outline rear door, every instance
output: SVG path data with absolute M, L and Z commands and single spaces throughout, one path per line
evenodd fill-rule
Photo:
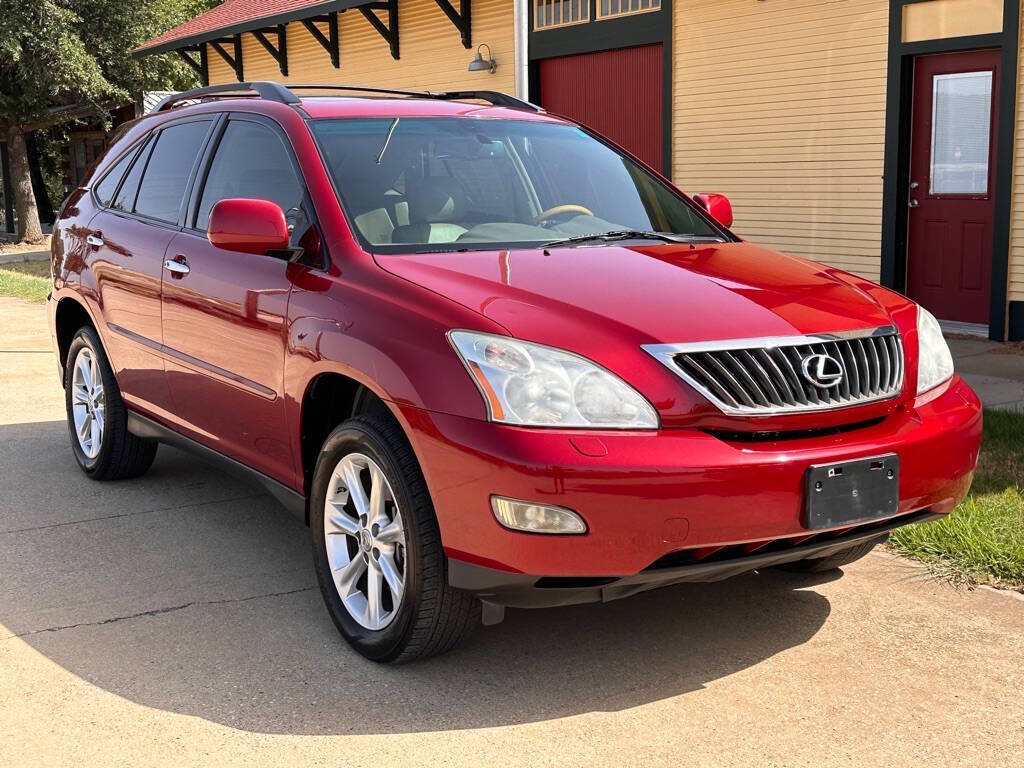
M 206 238 L 208 217 L 215 202 L 225 198 L 256 198 L 273 200 L 284 210 L 297 241 L 311 223 L 303 185 L 286 138 L 274 122 L 250 114 L 230 114 L 217 127 L 204 171 L 198 175 L 184 229 L 172 239 L 165 258 L 180 265 L 165 274 L 163 285 L 163 334 L 169 387 L 179 428 L 194 438 L 282 482 L 293 479 L 294 469 L 287 429 L 283 388 L 283 371 L 287 340 L 287 307 L 290 287 L 288 259 L 216 249 Z
M 108 333 L 104 342 L 125 401 L 138 408 L 165 417 L 170 404 L 161 352 L 162 338 L 160 295 L 164 251 L 176 233 L 184 196 L 213 120 L 207 118 L 181 121 L 164 126 L 131 150 L 130 157 L 119 158 L 108 174 L 95 185 L 94 194 L 102 208 L 90 221 L 87 237 L 94 254 L 90 260 L 99 307 Z M 138 192 L 145 176 L 145 195 Z

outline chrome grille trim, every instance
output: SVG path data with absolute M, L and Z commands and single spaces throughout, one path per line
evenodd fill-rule
M 892 399 L 902 391 L 905 366 L 902 340 L 894 325 L 876 328 L 815 335 L 748 338 L 696 343 L 643 345 L 643 349 L 696 389 L 727 415 L 762 416 L 832 410 Z M 808 355 L 825 353 L 839 362 L 844 374 L 841 381 L 831 387 L 820 388 L 808 383 L 801 371 L 802 360 Z

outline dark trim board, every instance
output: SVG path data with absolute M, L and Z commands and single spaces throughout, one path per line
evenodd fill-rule
M 1008 277 L 1012 207 L 1013 162 L 1016 109 L 1020 6 L 1019 0 L 1004 0 L 1003 32 L 999 33 L 910 43 L 901 43 L 903 6 L 919 0 L 890 0 L 884 162 L 881 258 L 881 284 L 902 292 L 906 292 L 907 218 L 909 187 L 910 137 L 914 58 L 920 55 L 987 49 L 1000 49 L 1000 95 L 994 199 L 995 211 L 993 230 L 991 298 L 989 316 L 989 338 L 998 341 L 1006 340 Z
M 182 449 L 218 466 L 225 471 L 243 480 L 259 484 L 291 513 L 304 523 L 308 523 L 305 497 L 292 489 L 260 472 L 199 443 L 149 418 L 132 411 L 127 411 L 127 430 L 137 437 L 154 440 Z
M 590 22 L 546 30 L 534 31 L 534 3 L 528 2 L 528 21 L 529 97 L 534 103 L 543 104 L 539 83 L 539 61 L 544 59 L 654 44 L 662 44 L 662 155 L 663 175 L 670 179 L 672 174 L 672 125 L 673 99 L 672 84 L 673 62 L 672 46 L 673 34 L 673 17 L 672 0 L 662 0 L 661 10 L 630 15 L 615 19 L 597 20 L 597 0 L 590 0 Z
M 1008 341 L 1024 341 L 1024 301 L 1009 301 L 1009 325 Z

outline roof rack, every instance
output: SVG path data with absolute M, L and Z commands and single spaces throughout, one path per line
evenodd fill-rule
M 170 95 L 163 99 L 154 106 L 152 112 L 159 112 L 168 109 L 181 102 L 216 97 L 228 98 L 237 97 L 250 97 L 254 95 L 258 98 L 275 101 L 284 104 L 299 104 L 301 100 L 287 88 L 278 83 L 270 81 L 254 81 L 248 82 L 222 84 L 202 87 Z
M 441 92 L 421 91 L 365 86 L 321 84 L 294 84 L 287 87 L 274 81 L 253 81 L 249 82 L 223 84 L 198 88 L 167 96 L 155 105 L 152 112 L 160 112 L 182 102 L 196 101 L 213 97 L 226 98 L 255 97 L 290 105 L 298 105 L 302 100 L 292 90 L 340 91 L 346 93 L 370 93 L 449 101 L 473 99 L 481 100 L 496 106 L 524 109 L 540 113 L 545 111 L 540 107 L 524 100 L 496 91 L 478 90 Z
M 458 100 L 475 99 L 487 102 L 495 106 L 499 106 L 524 109 L 536 112 L 545 112 L 542 108 L 530 102 L 497 91 L 487 90 L 445 91 L 419 91 L 368 86 L 321 84 L 290 84 L 288 88 L 298 90 L 315 90 L 372 93 L 395 95 L 417 98 L 444 100 Z

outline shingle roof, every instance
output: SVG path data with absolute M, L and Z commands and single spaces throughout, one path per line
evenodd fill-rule
M 220 4 L 208 11 L 158 36 L 152 38 L 132 51 L 136 56 L 153 54 L 173 50 L 252 29 L 365 4 L 369 0 L 224 0 Z

